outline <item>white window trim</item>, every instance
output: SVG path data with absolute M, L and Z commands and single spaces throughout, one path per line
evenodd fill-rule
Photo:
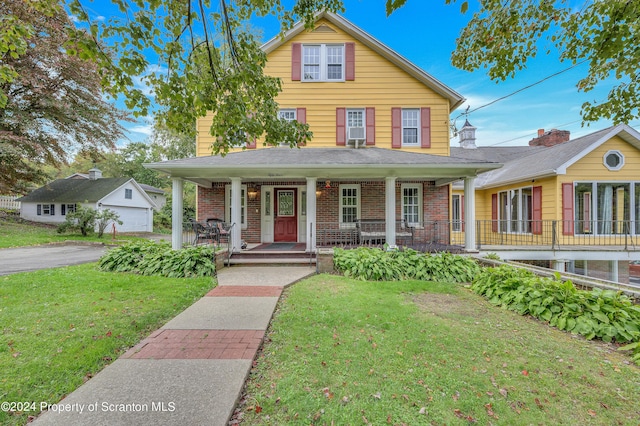
M 338 214 L 339 218 L 339 228 L 355 228 L 356 223 L 343 223 L 343 207 L 345 207 L 343 203 L 343 189 L 356 189 L 356 219 L 359 219 L 361 215 L 361 184 L 339 184 L 339 210 Z
M 241 229 L 247 229 L 248 225 L 248 221 L 247 214 L 248 216 L 247 201 L 247 185 L 242 183 L 241 188 L 242 194 L 241 207 L 244 211 L 244 214 L 241 214 L 242 221 L 241 225 Z M 225 185 L 225 222 L 231 224 L 231 199 L 230 195 L 231 191 L 231 185 Z
M 462 232 L 462 198 L 461 194 L 452 194 L 452 208 L 451 206 L 452 230 L 454 232 Z M 458 202 L 457 205 L 458 215 L 457 219 L 454 214 L 456 209 L 453 200 L 457 198 Z
M 618 150 L 609 150 L 604 154 L 603 159 L 603 164 L 608 170 L 612 171 L 616 171 L 621 170 L 625 163 L 625 158 L 623 154 Z M 620 159 L 620 164 L 617 166 L 612 167 L 607 164 L 607 157 L 610 155 L 617 155 Z
M 362 126 L 364 129 L 364 135 L 363 140 L 366 141 L 366 131 L 367 127 L 366 118 L 366 108 L 347 108 L 345 111 L 345 139 L 348 143 L 349 139 L 349 128 L 357 126 L 349 126 L 349 112 L 360 112 L 362 115 Z
M 341 82 L 345 81 L 346 56 L 345 53 L 346 48 L 344 43 L 310 43 L 306 44 L 303 44 L 301 48 L 301 82 Z M 304 69 L 305 64 L 304 53 L 306 47 L 320 47 L 320 79 L 306 79 Z M 328 76 L 327 47 L 342 47 L 341 78 L 339 79 L 329 79 Z
M 498 221 L 499 225 L 498 229 L 499 233 L 508 234 L 522 234 L 529 235 L 533 233 L 533 228 L 529 231 L 523 231 L 522 225 L 526 219 L 522 219 L 523 209 L 523 200 L 522 191 L 525 189 L 531 189 L 531 212 L 533 209 L 533 186 L 525 186 L 523 187 L 513 188 L 501 191 L 498 191 Z M 518 192 L 517 199 L 518 219 L 515 220 L 518 224 L 518 231 L 511 231 L 511 222 L 514 222 L 511 218 L 511 197 L 508 196 L 509 204 L 509 214 L 507 218 L 502 218 L 502 207 L 500 203 L 500 194 L 504 193 L 508 194 L 513 191 Z M 506 224 L 506 230 L 502 231 L 502 224 Z
M 420 108 L 401 108 L 401 145 L 404 147 L 421 147 L 421 112 Z M 404 111 L 417 111 L 417 142 L 414 144 L 408 144 L 404 142 L 405 127 L 404 124 Z
M 417 189 L 418 201 L 418 217 L 420 220 L 423 216 L 423 188 L 422 184 L 408 184 L 403 183 L 401 186 L 401 210 L 402 218 L 404 221 L 405 215 L 404 192 L 405 188 Z M 411 227 L 419 227 L 423 225 L 420 222 L 416 223 L 407 221 L 407 225 Z
M 293 121 L 297 120 L 297 109 L 295 108 L 283 108 L 279 110 L 279 112 L 278 117 L 287 121 Z M 282 116 L 283 113 L 292 113 L 293 115 L 293 119 L 289 120 Z

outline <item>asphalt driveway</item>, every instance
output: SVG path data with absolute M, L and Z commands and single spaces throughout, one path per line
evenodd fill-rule
M 46 245 L 38 246 L 0 249 L 0 275 L 6 275 L 18 272 L 24 272 L 57 267 L 73 265 L 97 261 L 107 250 L 107 247 L 100 245 Z

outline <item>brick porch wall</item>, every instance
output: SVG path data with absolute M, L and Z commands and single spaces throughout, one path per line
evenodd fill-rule
M 316 223 L 339 223 L 339 184 L 360 184 L 361 192 L 361 219 L 385 219 L 385 181 L 355 181 L 331 182 L 331 188 L 324 188 L 320 179 L 318 185 L 322 192 L 317 196 Z M 437 221 L 446 223 L 449 219 L 449 186 L 436 187 L 433 181 L 404 181 L 396 183 L 396 217 L 401 218 L 402 195 L 401 188 L 402 183 L 422 183 L 423 189 L 423 221 L 428 222 Z M 223 218 L 227 220 L 225 216 L 225 189 L 224 184 L 219 184 L 212 188 L 197 187 L 197 220 L 202 221 L 208 218 Z M 247 199 L 248 228 L 242 231 L 242 239 L 250 243 L 259 243 L 261 236 L 261 226 L 262 200 L 260 192 L 255 200 Z M 306 181 L 294 181 L 290 182 L 260 182 L 256 186 L 269 185 L 285 186 L 290 185 L 306 185 Z

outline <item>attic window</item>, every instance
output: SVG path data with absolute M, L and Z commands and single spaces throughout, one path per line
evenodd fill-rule
M 624 165 L 624 157 L 622 153 L 616 150 L 610 150 L 604 155 L 603 160 L 604 166 L 611 171 L 616 171 L 621 169 Z
M 125 199 L 132 199 L 132 189 L 125 189 Z

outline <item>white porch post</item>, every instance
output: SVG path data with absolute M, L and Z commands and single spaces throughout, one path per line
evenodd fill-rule
M 235 177 L 231 179 L 231 198 L 230 202 L 231 206 L 231 225 L 233 225 L 231 229 L 231 245 L 232 251 L 240 251 L 241 243 L 241 229 L 242 225 L 241 220 L 241 194 L 242 196 L 241 178 Z
M 611 260 L 611 281 L 618 282 L 619 280 L 619 265 L 617 260 Z
M 172 249 L 177 250 L 182 248 L 183 230 L 183 180 L 180 178 L 172 178 Z
M 395 185 L 396 181 L 396 177 L 386 177 L 385 180 L 386 185 L 385 188 L 385 217 L 386 225 L 385 229 L 386 241 L 389 246 L 396 246 L 396 190 Z
M 476 210 L 475 199 L 475 177 L 468 177 L 464 179 L 464 194 L 465 202 L 464 200 L 465 226 L 465 251 L 477 251 L 476 238 L 476 218 L 475 214 Z
M 307 214 L 306 219 L 306 228 L 307 232 L 306 247 L 306 252 L 315 252 L 316 248 L 316 235 L 317 231 L 316 212 L 316 186 L 317 178 L 306 177 L 307 184 L 306 193 Z M 309 237 L 310 231 L 311 229 L 311 237 Z
M 566 260 L 562 259 L 554 259 L 552 262 L 554 270 L 560 272 L 566 272 Z

